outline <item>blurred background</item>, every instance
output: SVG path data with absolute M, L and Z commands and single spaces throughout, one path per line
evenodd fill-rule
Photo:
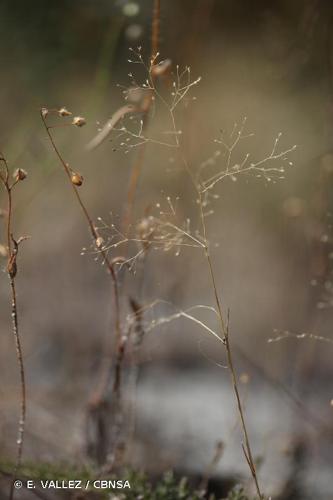
M 203 77 L 191 94 L 195 101 L 181 103 L 179 112 L 190 166 L 196 168 L 219 148 L 214 139 L 247 117 L 246 131 L 255 134 L 234 154 L 237 162 L 248 151 L 258 160 L 268 155 L 279 132 L 281 150 L 297 145 L 284 179 L 274 184 L 246 177 L 217 186 L 214 213 L 206 220 L 222 301 L 231 311 L 231 332 L 255 456 L 260 461 L 259 474 L 266 492 L 277 498 L 329 500 L 332 496 L 332 348 L 330 342 L 290 338 L 269 344 L 276 331 L 306 332 L 332 339 L 332 236 L 331 229 L 333 154 L 333 71 L 332 4 L 316 0 L 286 1 L 162 0 L 160 46 L 161 59 L 170 58 L 173 65 L 190 66 L 193 79 Z M 104 357 L 113 311 L 110 305 L 110 285 L 104 269 L 89 251 L 81 255 L 83 247 L 90 248 L 89 233 L 42 126 L 38 109 L 64 107 L 88 120 L 84 128 L 65 127 L 54 129 L 54 136 L 67 162 L 85 178 L 80 191 L 94 217 L 119 225 L 123 214 L 131 168 L 140 152 L 138 147 L 126 155 L 116 139 L 88 152 L 84 146 L 123 103 L 122 89 L 130 85 L 129 72 L 142 78 L 141 68 L 129 63 L 129 47 L 141 47 L 145 57 L 150 53 L 152 1 L 106 0 L 0 1 L 0 57 L 2 72 L 0 91 L 0 146 L 12 167 L 27 169 L 28 179 L 17 187 L 15 199 L 15 235 L 31 235 L 20 253 L 18 283 L 21 327 L 28 386 L 28 414 L 25 459 L 85 463 L 85 414 L 87 402 L 97 383 L 98 369 Z M 217 482 L 244 480 L 249 476 L 240 445 L 241 434 L 228 372 L 217 364 L 225 363 L 225 352 L 195 325 L 181 319 L 146 333 L 140 355 L 136 410 L 137 427 L 130 462 L 156 476 L 169 468 L 200 478 L 212 460 L 217 441 L 223 441 L 223 455 L 214 473 Z M 125 279 L 121 273 L 123 308 L 126 312 L 128 295 L 136 295 L 144 274 L 140 302 L 145 304 L 161 298 L 179 308 L 213 303 L 205 261 L 199 249 L 185 247 L 180 253 L 151 251 L 143 269 Z M 176 219 L 180 224 L 189 217 L 194 231 L 198 224 L 195 194 L 171 149 L 147 145 L 136 199 L 134 219 L 139 221 L 148 207 L 167 207 L 167 196 L 177 200 Z M 0 285 L 1 325 L 0 443 L 3 457 L 13 457 L 18 410 L 18 377 L 10 325 L 10 303 L 5 272 Z M 171 128 L 157 109 L 150 120 L 149 130 Z M 155 314 L 172 315 L 173 307 L 161 305 Z

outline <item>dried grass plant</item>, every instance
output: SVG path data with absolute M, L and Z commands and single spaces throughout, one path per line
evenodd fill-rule
M 108 360 L 107 369 L 95 402 L 106 404 L 105 394 L 109 381 L 111 362 L 114 370 L 113 395 L 120 395 L 122 366 L 128 341 L 132 336 L 134 340 L 134 352 L 140 346 L 143 336 L 152 329 L 181 317 L 192 321 L 217 340 L 224 348 L 243 436 L 242 450 L 254 482 L 258 498 L 264 498 L 251 445 L 238 382 L 231 339 L 230 310 L 223 304 L 211 251 L 206 219 L 214 213 L 213 204 L 218 195 L 216 188 L 228 180 L 237 181 L 240 176 L 251 175 L 268 183 L 284 178 L 285 167 L 293 165 L 288 156 L 294 151 L 295 146 L 285 149 L 280 148 L 281 133 L 277 136 L 268 154 L 259 160 L 252 158 L 250 152 L 236 161 L 234 157 L 240 142 L 248 139 L 253 135 L 245 132 L 246 120 L 235 125 L 228 137 L 223 131 L 215 142 L 219 148 L 211 157 L 195 166 L 189 164 L 182 141 L 183 134 L 178 125 L 177 111 L 183 103 L 192 99 L 190 91 L 199 84 L 201 78 L 192 79 L 190 67 L 181 70 L 177 65 L 173 73 L 170 59 L 160 60 L 158 50 L 160 11 L 160 2 L 155 0 L 152 27 L 152 53 L 147 65 L 144 59 L 141 48 L 131 49 L 130 63 L 141 66 L 147 75 L 142 83 L 137 82 L 133 73 L 129 73 L 130 86 L 124 89 L 125 103 L 88 144 L 88 150 L 94 150 L 113 134 L 125 153 L 138 149 L 137 157 L 132 169 L 122 223 L 120 228 L 99 219 L 99 226 L 95 224 L 79 192 L 83 178 L 66 163 L 58 149 L 53 134 L 54 125 L 49 123 L 50 116 L 68 117 L 69 113 L 65 108 L 55 110 L 41 109 L 41 117 L 51 144 L 66 174 L 85 217 L 93 240 L 94 252 L 100 255 L 109 272 L 113 286 L 114 304 L 114 330 L 116 334 L 116 352 L 113 358 Z M 116 269 L 124 266 L 131 269 L 146 256 L 148 250 L 161 249 L 165 251 L 173 250 L 178 255 L 184 246 L 200 249 L 205 261 L 213 299 L 213 305 L 196 305 L 185 311 L 177 311 L 169 316 L 146 321 L 146 315 L 162 302 L 157 300 L 150 304 L 141 306 L 135 297 L 130 299 L 131 312 L 122 322 L 118 280 Z M 178 154 L 179 163 L 188 175 L 198 210 L 198 226 L 194 231 L 188 218 L 180 225 L 176 218 L 176 210 L 171 197 L 167 197 L 168 211 L 160 211 L 159 215 L 148 214 L 133 224 L 133 208 L 146 150 L 150 144 L 170 148 Z M 165 136 L 152 135 L 149 125 L 151 105 L 162 107 L 169 117 L 170 128 L 165 141 Z M 216 330 L 198 318 L 196 312 L 202 308 L 212 313 L 219 326 Z M 159 80 L 166 77 L 171 83 L 171 93 L 160 89 Z M 98 420 L 101 441 L 107 440 L 107 431 L 102 421 Z M 76 117 L 70 122 L 75 126 L 84 126 L 84 118 Z M 129 254 L 129 243 L 133 243 L 138 250 Z M 121 432 L 119 421 L 115 433 Z M 100 461 L 105 461 L 106 450 Z
M 205 260 L 215 305 L 211 306 L 197 305 L 185 311 L 178 311 L 170 316 L 155 319 L 145 325 L 144 329 L 146 333 L 152 329 L 181 317 L 185 317 L 200 326 L 222 344 L 226 350 L 227 367 L 229 371 L 244 439 L 242 446 L 243 452 L 254 482 L 258 498 L 264 498 L 259 482 L 256 466 L 252 450 L 239 388 L 230 335 L 230 311 L 222 305 L 207 230 L 206 218 L 214 212 L 211 206 L 214 200 L 218 195 L 215 191 L 216 186 L 228 179 L 236 182 L 239 176 L 251 174 L 267 183 L 274 182 L 284 177 L 285 167 L 292 165 L 289 156 L 297 146 L 280 150 L 281 133 L 277 136 L 269 153 L 261 160 L 252 160 L 249 152 L 239 161 L 234 161 L 234 153 L 239 143 L 252 135 L 245 132 L 246 120 L 235 126 L 228 139 L 223 132 L 215 142 L 222 148 L 214 152 L 213 156 L 193 169 L 188 163 L 185 151 L 182 145 L 182 133 L 177 124 L 176 110 L 183 101 L 189 97 L 190 90 L 200 82 L 200 77 L 192 81 L 190 68 L 185 68 L 182 72 L 177 65 L 169 99 L 160 92 L 153 77 L 159 70 L 169 66 L 169 60 L 158 62 L 158 53 L 145 65 L 140 47 L 136 50 L 130 48 L 132 56 L 130 62 L 144 66 L 147 77 L 143 83 L 138 84 L 130 72 L 131 91 L 154 94 L 154 105 L 160 104 L 168 112 L 171 128 L 168 142 L 155 136 L 149 136 L 145 129 L 143 120 L 137 121 L 137 126 L 131 122 L 126 122 L 124 115 L 115 123 L 108 122 L 102 131 L 92 140 L 89 147 L 98 145 L 113 132 L 126 152 L 152 144 L 172 148 L 178 152 L 179 161 L 189 176 L 198 209 L 199 226 L 195 231 L 191 231 L 189 218 L 181 226 L 172 220 L 175 209 L 170 197 L 166 198 L 170 211 L 160 211 L 159 216 L 150 215 L 139 222 L 136 227 L 141 229 L 131 236 L 123 233 L 113 225 L 103 227 L 110 230 L 106 248 L 110 251 L 132 242 L 138 245 L 139 250 L 124 262 L 132 266 L 140 258 L 146 245 L 156 249 L 162 248 L 166 251 L 174 248 L 177 255 L 183 245 L 201 249 Z M 194 312 L 201 308 L 211 311 L 217 319 L 220 328 L 216 331 L 197 317 Z M 141 309 L 141 317 L 161 302 L 157 300 Z M 216 171 L 212 172 L 212 166 Z
M 63 169 L 72 188 L 76 200 L 82 211 L 91 235 L 93 247 L 102 255 L 103 263 L 107 269 L 110 277 L 113 297 L 113 321 L 111 339 L 114 339 L 117 347 L 117 360 L 122 354 L 122 337 L 120 319 L 120 305 L 119 286 L 118 279 L 115 267 L 117 260 L 110 259 L 104 248 L 104 241 L 99 233 L 98 228 L 89 212 L 84 200 L 79 191 L 79 189 L 83 182 L 81 174 L 73 170 L 64 159 L 57 146 L 52 132 L 55 126 L 59 126 L 59 123 L 53 125 L 49 123 L 50 118 L 60 117 L 62 119 L 66 119 L 70 118 L 70 125 L 82 127 L 85 123 L 84 118 L 80 117 L 71 118 L 71 112 L 64 108 L 60 108 L 59 110 L 42 108 L 40 112 L 41 118 L 51 145 Z M 100 421 L 103 417 L 107 403 L 106 398 L 106 393 L 110 380 L 110 360 L 108 356 L 106 363 L 106 367 L 103 366 L 102 373 L 98 386 L 88 405 L 88 417 Z M 100 463 L 104 461 L 106 453 L 102 441 L 107 439 L 103 432 L 99 437 L 99 441 L 96 445 L 96 453 L 97 459 Z M 113 394 L 118 398 L 120 391 L 120 373 L 117 371 L 113 386 Z
M 117 447 L 122 448 L 124 443 L 119 442 L 119 436 L 123 422 L 123 407 L 121 399 L 122 373 L 125 354 L 129 337 L 133 334 L 133 360 L 140 346 L 138 330 L 138 313 L 132 327 L 123 326 L 121 320 L 121 303 L 127 296 L 120 297 L 117 270 L 125 264 L 130 268 L 130 260 L 126 258 L 127 249 L 123 247 L 123 255 L 114 257 L 109 255 L 109 249 L 101 233 L 104 228 L 100 219 L 95 223 L 79 190 L 83 180 L 81 174 L 73 170 L 65 160 L 58 147 L 53 132 L 55 128 L 71 125 L 81 127 L 85 124 L 85 118 L 78 116 L 73 118 L 72 113 L 63 107 L 58 109 L 48 109 L 44 107 L 40 111 L 42 121 L 51 145 L 72 187 L 74 195 L 84 215 L 92 238 L 93 252 L 101 255 L 103 264 L 107 267 L 112 282 L 113 298 L 113 311 L 114 319 L 111 338 L 115 338 L 116 351 L 114 355 L 109 354 L 105 357 L 106 361 L 101 367 L 97 388 L 88 403 L 87 434 L 88 449 L 100 465 L 104 465 L 104 470 L 111 470 L 117 455 Z M 101 144 L 122 118 L 128 115 L 140 114 L 142 131 L 146 129 L 150 116 L 149 112 L 154 98 L 153 92 L 146 92 L 134 99 L 135 103 L 127 104 L 118 110 L 95 139 L 88 145 L 88 149 L 93 149 Z M 132 167 L 123 216 L 122 227 L 125 235 L 131 224 L 133 208 L 140 175 L 144 159 L 145 151 L 142 147 Z M 153 68 L 159 41 L 160 11 L 160 0 L 154 0 L 152 19 L 151 58 L 151 68 Z M 129 298 L 130 307 L 134 310 L 137 299 Z M 157 70 L 152 76 L 153 80 L 160 76 Z M 109 393 L 110 382 L 112 383 L 111 400 Z M 113 427 L 110 423 L 110 414 L 113 418 Z M 110 353 L 109 343 L 105 350 Z M 128 237 L 124 236 L 124 242 L 128 241 Z M 110 458 L 110 446 L 113 448 Z M 148 252 L 146 248 L 141 254 Z M 59 124 L 59 119 L 65 121 Z
M 18 262 L 17 262 L 20 245 L 27 237 L 21 237 L 16 240 L 13 235 L 13 220 L 14 216 L 13 203 L 13 192 L 17 185 L 26 178 L 27 174 L 23 169 L 16 169 L 11 176 L 10 168 L 4 155 L 0 152 L 0 180 L 5 192 L 7 199 L 7 210 L 5 213 L 5 223 L 6 243 L 3 247 L 3 252 L 7 259 L 7 264 L 6 269 L 9 281 L 11 301 L 12 332 L 15 344 L 17 362 L 19 371 L 20 383 L 20 412 L 17 436 L 17 446 L 15 464 L 13 471 L 9 497 L 10 500 L 14 499 L 14 483 L 18 474 L 22 459 L 24 436 L 26 417 L 26 387 L 24 361 L 21 339 L 19 328 L 18 302 L 17 297 L 17 288 L 16 281 L 18 269 Z
M 246 119 L 235 125 L 229 134 L 222 130 L 214 142 L 217 149 L 206 160 L 195 163 L 189 160 L 184 133 L 179 124 L 183 105 L 196 98 L 191 93 L 201 81 L 201 77 L 193 79 L 190 67 L 174 67 L 170 59 L 160 60 L 159 48 L 161 0 L 153 0 L 152 31 L 150 57 L 146 61 L 141 47 L 130 48 L 129 63 L 145 74 L 144 78 L 138 82 L 134 71 L 129 73 L 130 83 L 122 89 L 125 101 L 86 147 L 91 152 L 112 137 L 124 153 L 135 152 L 119 225 L 93 216 L 80 190 L 84 180 L 81 174 L 67 162 L 58 145 L 55 130 L 62 126 L 83 127 L 87 121 L 81 116 L 74 116 L 65 107 L 53 108 L 41 107 L 40 115 L 49 143 L 64 173 L 90 234 L 91 246 L 83 251 L 98 257 L 107 271 L 111 286 L 113 316 L 104 357 L 96 387 L 87 405 L 87 449 L 100 467 L 100 474 L 108 474 L 125 461 L 135 430 L 135 395 L 139 370 L 139 353 L 144 339 L 149 332 L 180 318 L 186 319 L 214 339 L 222 348 L 221 365 L 229 374 L 242 435 L 241 448 L 259 500 L 265 499 L 246 419 L 235 359 L 237 353 L 232 336 L 231 312 L 223 297 L 214 260 L 207 218 L 214 215 L 214 203 L 225 183 L 251 176 L 267 184 L 272 184 L 284 178 L 285 170 L 293 165 L 290 156 L 297 146 L 285 148 L 281 146 L 281 133 L 275 138 L 266 155 L 257 160 L 250 152 L 241 157 L 238 151 L 239 144 L 250 144 L 253 134 L 248 132 Z M 161 299 L 146 304 L 143 289 L 148 256 L 155 251 L 173 252 L 178 257 L 185 247 L 201 253 L 201 264 L 199 270 L 209 283 L 212 300 L 209 304 L 195 304 L 184 310 Z M 179 220 L 176 201 L 170 196 L 157 202 L 155 209 L 149 209 L 134 221 L 134 211 L 143 165 L 151 145 L 171 150 L 176 156 L 179 170 L 186 173 L 192 200 L 196 208 L 195 224 L 187 217 Z M 26 387 L 23 355 L 19 328 L 16 284 L 18 255 L 21 244 L 27 237 L 13 238 L 13 192 L 17 185 L 26 178 L 26 171 L 18 169 L 12 174 L 5 158 L 0 152 L 0 180 L 7 198 L 7 210 L 5 214 L 6 243 L 0 249 L 6 257 L 12 309 L 12 328 L 20 377 L 21 394 L 16 457 L 9 498 L 14 499 L 14 483 L 21 465 L 26 417 Z M 272 343 L 288 339 L 307 339 L 331 343 L 331 339 L 310 333 L 295 333 L 287 331 L 276 331 L 277 336 L 268 340 Z M 129 376 L 132 395 L 131 405 L 125 405 L 122 398 L 123 376 L 126 355 L 129 359 Z M 153 128 L 153 111 L 160 107 L 168 118 L 168 130 L 161 133 Z M 202 488 L 206 490 L 210 474 L 217 464 L 223 452 L 223 446 L 220 442 L 202 483 Z M 136 274 L 137 283 L 136 294 L 130 294 L 126 286 L 126 276 L 139 267 L 143 272 Z M 288 390 L 281 387 L 302 412 L 303 406 Z M 170 307 L 171 315 L 159 315 L 160 305 Z M 211 317 L 210 321 L 202 320 L 200 315 L 203 311 Z M 126 269 L 125 278 L 119 272 Z M 308 419 L 317 421 L 310 413 Z

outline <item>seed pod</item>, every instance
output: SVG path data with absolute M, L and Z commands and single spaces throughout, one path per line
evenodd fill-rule
M 74 172 L 72 172 L 71 176 L 71 180 L 74 185 L 77 186 L 81 186 L 83 182 L 83 178 L 81 174 Z
M 96 247 L 100 249 L 101 248 L 102 248 L 104 243 L 104 239 L 100 236 L 98 238 L 97 236 L 95 243 L 96 241 Z
M 24 170 L 19 168 L 15 170 L 13 176 L 16 182 L 24 180 L 27 176 L 27 172 Z
M 74 117 L 72 123 L 74 125 L 80 127 L 84 126 L 86 123 L 86 122 L 85 118 L 78 116 L 76 117 Z
M 62 108 L 58 110 L 58 112 L 59 116 L 64 117 L 70 116 L 73 114 L 64 107 L 62 107 Z

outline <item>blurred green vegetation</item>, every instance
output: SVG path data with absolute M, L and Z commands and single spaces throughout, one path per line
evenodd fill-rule
M 131 487 L 124 492 L 117 490 L 116 495 L 110 497 L 110 493 L 114 493 L 116 490 L 108 489 L 99 490 L 93 489 L 89 490 L 94 494 L 92 498 L 110 500 L 110 499 L 125 500 L 199 500 L 207 497 L 206 493 L 195 489 L 189 485 L 188 479 L 184 477 L 179 480 L 176 479 L 172 471 L 168 471 L 153 485 L 144 473 L 137 472 L 128 470 L 124 473 L 115 475 L 108 478 L 108 479 L 128 481 Z M 88 479 L 91 483 L 97 479 L 101 479 L 100 472 L 86 467 L 80 467 L 67 464 L 25 462 L 20 469 L 20 479 L 34 481 L 37 486 L 42 481 L 56 481 L 60 482 L 65 481 L 80 480 L 84 485 Z M 246 494 L 244 490 L 241 486 L 237 486 L 232 489 L 224 500 L 251 500 Z M 13 464 L 7 461 L 0 461 L 0 472 L 2 475 L 9 476 L 13 469 Z M 208 500 L 213 500 L 217 497 L 211 494 Z M 61 493 L 67 494 L 65 490 Z

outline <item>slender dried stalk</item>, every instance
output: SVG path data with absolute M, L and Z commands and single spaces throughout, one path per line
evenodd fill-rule
M 127 236 L 131 225 L 136 196 L 139 182 L 144 163 L 146 148 L 144 144 L 139 152 L 135 162 L 132 167 L 128 184 L 126 203 L 124 208 L 121 226 L 123 234 Z M 147 93 L 139 109 L 132 106 L 126 106 L 120 109 L 108 122 L 100 134 L 90 142 L 87 149 L 92 149 L 100 144 L 108 135 L 117 121 L 128 113 L 139 111 L 143 113 L 143 131 L 147 128 L 149 119 L 149 113 L 153 99 L 153 92 Z M 158 52 L 160 25 L 160 0 L 154 0 L 152 23 L 151 54 L 151 66 Z M 121 335 L 117 335 L 117 350 L 114 377 L 113 392 L 118 398 L 120 395 L 120 389 L 122 369 L 125 353 L 125 346 L 121 339 Z M 107 386 L 106 381 L 111 371 L 111 367 L 108 359 L 102 369 L 99 384 L 100 389 L 93 399 L 94 404 L 100 399 Z M 57 153 L 69 177 L 71 173 L 59 154 Z M 152 72 L 151 77 L 152 81 L 156 78 Z M 77 189 L 73 186 L 76 196 L 78 196 Z M 119 296 L 117 293 L 118 309 L 119 311 Z M 91 221 L 88 216 L 89 225 L 91 226 Z M 42 116 L 45 127 L 46 125 L 44 117 Z M 85 213 L 87 211 L 82 207 Z M 125 253 L 127 252 L 127 248 L 125 248 Z
M 140 178 L 144 163 L 146 151 L 145 144 L 139 152 L 135 162 L 132 167 L 129 180 L 125 205 L 121 224 L 124 235 L 127 236 L 131 226 L 135 202 Z M 121 393 L 121 382 L 127 339 L 122 339 L 120 335 L 118 338 L 116 359 L 114 369 L 114 381 L 112 390 L 117 402 L 116 407 L 121 408 L 119 405 Z M 158 52 L 160 24 L 160 0 L 154 0 L 152 23 L 151 56 L 151 65 L 156 57 Z M 146 130 L 149 122 L 149 113 L 153 99 L 153 93 L 147 93 L 140 110 L 143 111 L 143 124 L 142 131 Z M 107 363 L 102 373 L 101 383 L 106 378 L 106 374 L 111 371 L 111 367 Z M 155 76 L 152 72 L 151 77 L 153 81 Z M 127 250 L 125 247 L 125 254 Z M 117 444 L 116 449 L 117 452 Z
M 242 428 L 245 441 L 245 445 L 242 443 L 242 448 L 247 462 L 249 466 L 256 488 L 258 496 L 260 500 L 264 498 L 261 492 L 258 479 L 255 462 L 253 458 L 245 417 L 240 396 L 237 379 L 236 371 L 234 365 L 232 351 L 230 343 L 229 332 L 229 318 L 228 323 L 225 339 L 227 354 L 228 364 L 231 375 L 234 393 L 236 397 L 237 402 L 238 412 L 240 417 Z
M 203 206 L 202 194 L 200 188 L 197 188 L 198 200 L 199 204 L 201 224 L 202 228 L 204 249 L 206 260 L 208 265 L 211 284 L 214 295 L 216 305 L 220 324 L 220 333 L 226 348 L 229 373 L 230 371 L 233 389 L 235 396 L 245 443 L 242 446 L 243 451 L 254 481 L 258 496 L 260 500 L 264 498 L 260 488 L 255 464 L 251 448 L 244 412 L 242 405 L 233 358 L 229 335 L 229 310 L 227 320 L 225 322 L 223 310 L 218 292 L 215 273 L 210 252 Z
M 202 245 L 209 271 L 209 275 L 218 315 L 220 326 L 220 331 L 221 339 L 226 348 L 227 355 L 228 367 L 231 377 L 233 389 L 237 403 L 237 406 L 243 433 L 245 445 L 242 445 L 243 451 L 251 472 L 256 488 L 258 496 L 260 500 L 264 498 L 261 492 L 257 475 L 255 462 L 254 462 L 242 404 L 238 386 L 236 371 L 234 365 L 232 351 L 229 336 L 229 311 L 227 321 L 225 321 L 223 310 L 218 290 L 215 272 L 210 251 L 205 218 L 203 194 L 202 186 L 198 184 L 190 168 L 186 159 L 181 150 L 181 145 L 176 133 L 175 135 L 176 144 L 179 149 L 181 160 L 186 171 L 196 192 L 200 215 L 200 220 L 202 232 Z M 174 113 L 170 109 L 170 113 L 175 133 L 177 129 Z
M 132 167 L 129 180 L 125 205 L 121 224 L 123 234 L 127 236 L 131 225 L 136 196 L 139 182 L 144 162 L 147 147 L 143 145 L 139 152 L 135 162 Z M 161 0 L 154 0 L 152 20 L 151 49 L 151 53 L 150 60 L 152 65 L 157 56 L 159 43 L 160 31 L 160 12 Z M 128 112 L 132 112 L 139 111 L 143 112 L 143 119 L 142 132 L 147 128 L 149 119 L 149 113 L 153 99 L 153 93 L 151 92 L 146 94 L 144 101 L 139 109 L 129 106 L 122 108 L 120 115 L 126 114 Z M 115 382 L 113 386 L 113 391 L 119 393 L 121 371 L 124 358 L 124 348 L 119 335 L 118 339 L 117 360 L 115 367 Z M 89 149 L 96 147 L 105 138 L 99 134 L 89 145 Z M 105 128 L 105 137 L 114 126 L 112 126 L 113 120 L 118 120 L 117 112 Z M 152 72 L 150 76 L 153 82 L 156 75 Z M 105 370 L 102 371 L 102 379 L 105 379 Z M 109 372 L 110 367 L 106 365 L 106 371 Z
M 9 276 L 11 293 L 12 319 L 12 329 L 15 341 L 16 355 L 19 368 L 21 392 L 20 411 L 20 415 L 18 429 L 16 460 L 13 476 L 13 480 L 11 485 L 10 496 L 9 495 L 10 500 L 14 499 L 14 482 L 17 476 L 18 471 L 21 465 L 23 449 L 24 435 L 26 416 L 26 392 L 25 375 L 23 355 L 18 325 L 18 310 L 15 278 L 11 277 L 9 272 Z
M 136 195 L 145 157 L 146 149 L 145 143 L 140 149 L 135 163 L 132 168 L 128 185 L 127 198 L 122 224 L 122 228 L 125 235 L 127 235 L 132 221 L 132 215 L 134 207 Z M 151 48 L 150 60 L 152 61 L 156 58 L 159 49 L 160 27 L 160 16 L 161 0 L 154 0 L 152 23 Z M 148 126 L 149 120 L 149 113 L 153 99 L 153 93 L 147 93 L 146 102 L 144 102 L 142 107 L 144 111 L 142 132 L 144 133 Z M 153 71 L 151 74 L 152 83 L 155 78 Z
M 144 162 L 146 149 L 144 144 L 139 152 L 135 162 L 132 167 L 127 190 L 126 202 L 121 223 L 123 234 L 127 237 L 132 221 L 132 216 L 139 182 Z M 118 111 L 107 124 L 104 129 L 105 133 L 99 134 L 89 145 L 90 150 L 101 143 L 113 128 L 113 123 L 117 122 L 119 118 L 130 112 L 138 111 L 143 112 L 143 131 L 147 128 L 149 117 L 149 113 L 153 98 L 153 93 L 147 93 L 142 104 L 139 109 L 131 106 L 127 106 Z M 151 56 L 151 65 L 158 52 L 160 21 L 160 0 L 154 0 L 152 23 Z M 122 367 L 125 354 L 120 335 L 118 335 L 117 352 L 115 368 L 115 381 L 113 387 L 113 392 L 119 395 Z M 110 364 L 107 362 L 102 370 L 99 386 L 106 388 L 105 382 L 111 370 Z M 98 392 L 99 396 L 103 393 L 101 388 Z M 155 76 L 152 72 L 151 77 L 153 81 Z M 96 395 L 94 398 L 96 402 Z
M 152 57 L 156 56 L 157 52 L 158 52 L 160 33 L 160 21 L 161 1 L 159 0 L 154 0 L 153 12 L 152 23 L 152 28 L 151 49 L 151 53 Z
M 242 443 L 242 448 L 253 478 L 258 496 L 260 500 L 264 498 L 260 488 L 256 468 L 251 449 L 250 441 L 238 386 L 236 371 L 234 365 L 232 352 L 229 335 L 229 310 L 227 320 L 225 320 L 223 309 L 218 291 L 215 272 L 210 251 L 205 218 L 203 196 L 201 188 L 197 183 L 185 158 L 181 152 L 181 158 L 185 169 L 189 176 L 195 190 L 197 197 L 200 215 L 200 220 L 202 232 L 202 245 L 209 271 L 209 275 L 212 289 L 214 296 L 217 311 L 220 325 L 220 331 L 221 339 L 226 348 L 227 355 L 228 367 L 231 377 L 232 384 L 237 404 L 238 414 L 239 414 L 245 445 Z M 176 131 L 175 121 L 172 114 L 174 128 Z M 177 144 L 180 148 L 180 144 L 176 136 Z
M 116 272 L 113 263 L 109 258 L 105 249 L 98 243 L 100 236 L 96 227 L 80 194 L 77 186 L 72 181 L 72 172 L 69 166 L 63 158 L 54 140 L 51 130 L 46 121 L 43 111 L 41 109 L 41 118 L 53 149 L 65 171 L 76 198 L 82 210 L 88 225 L 92 238 L 102 257 L 108 269 L 112 281 L 114 301 L 114 326 L 116 338 L 116 344 L 120 345 L 121 341 L 120 310 L 119 286 Z M 105 392 L 108 381 L 108 377 L 103 377 L 103 380 L 99 387 L 98 394 L 94 396 L 96 400 L 101 398 Z
M 0 172 L 0 179 L 5 189 L 7 197 L 7 219 L 6 223 L 7 245 L 8 258 L 7 263 L 7 272 L 10 284 L 11 300 L 12 332 L 14 337 L 17 361 L 19 370 L 20 380 L 20 389 L 21 393 L 20 400 L 20 414 L 17 435 L 17 445 L 15 465 L 13 470 L 12 479 L 9 496 L 9 500 L 14 499 L 14 483 L 20 467 L 22 459 L 24 436 L 25 423 L 26 419 L 26 392 L 25 373 L 21 341 L 19 332 L 18 313 L 18 306 L 16 289 L 17 259 L 19 244 L 26 238 L 21 238 L 17 241 L 13 238 L 12 231 L 13 208 L 12 207 L 12 191 L 15 185 L 22 180 L 18 174 L 12 183 L 10 181 L 9 167 L 5 158 L 1 155 L 0 160 L 4 166 L 4 173 Z

